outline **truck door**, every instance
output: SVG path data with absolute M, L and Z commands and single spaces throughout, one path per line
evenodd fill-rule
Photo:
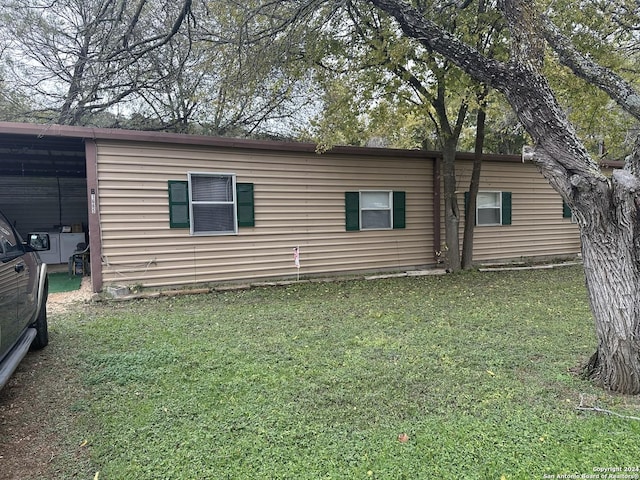
M 19 276 L 21 271 L 25 267 L 22 257 L 23 250 L 13 230 L 4 217 L 0 216 L 0 358 L 4 356 L 17 339 L 21 330 L 18 316 Z

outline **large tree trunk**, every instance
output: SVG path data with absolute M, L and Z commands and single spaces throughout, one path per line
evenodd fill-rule
M 594 315 L 596 332 L 599 344 L 596 352 L 588 363 L 586 373 L 601 386 L 614 391 L 635 394 L 640 393 L 640 279 L 638 214 L 633 192 L 640 186 L 637 178 L 625 171 L 614 173 L 612 201 L 603 202 L 597 198 L 592 199 L 594 205 L 601 205 L 601 209 L 595 209 L 585 223 L 581 225 L 583 260 L 590 305 Z
M 508 92 L 507 96 L 514 107 L 522 113 L 521 120 L 537 143 L 537 147 L 526 156 L 537 165 L 541 172 L 571 207 L 580 229 L 587 293 L 594 318 L 598 344 L 597 350 L 586 367 L 587 375 L 605 389 L 627 394 L 640 394 L 640 238 L 639 215 L 636 192 L 640 192 L 640 180 L 628 170 L 615 170 L 611 179 L 606 178 L 577 141 L 572 129 L 567 122 L 564 127 L 555 107 L 549 104 L 531 103 L 528 96 L 521 96 Z M 549 119 L 556 117 L 557 123 L 550 121 L 545 123 L 534 121 L 534 109 L 545 111 Z M 545 85 L 538 85 L 538 89 L 545 90 Z

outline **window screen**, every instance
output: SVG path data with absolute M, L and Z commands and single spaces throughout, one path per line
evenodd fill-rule
M 479 192 L 477 196 L 477 225 L 501 225 L 501 197 L 500 192 Z
M 189 185 L 191 217 L 191 234 L 222 234 L 237 233 L 237 228 L 235 201 L 235 175 L 217 174 L 189 173 Z
M 371 191 L 369 192 L 360 192 L 361 224 L 361 229 L 388 229 L 392 228 L 392 209 L 391 192 L 385 191 Z

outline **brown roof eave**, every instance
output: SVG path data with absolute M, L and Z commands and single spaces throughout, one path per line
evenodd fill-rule
M 51 125 L 4 122 L 0 122 L 0 134 L 30 135 L 41 138 L 46 137 L 61 137 L 82 139 L 164 143 L 216 147 L 289 152 L 312 153 L 317 152 L 317 145 L 312 143 L 260 140 L 173 133 L 87 127 L 51 124 Z M 328 154 L 336 154 L 380 156 L 414 157 L 419 158 L 432 157 L 440 153 L 415 150 L 409 150 L 347 146 L 336 146 L 326 152 Z
M 317 152 L 317 145 L 312 143 L 260 140 L 160 132 L 101 128 L 52 124 L 43 124 L 4 122 L 0 122 L 0 134 L 31 135 L 39 138 L 48 137 L 56 137 L 101 140 L 113 140 L 137 142 L 151 142 L 184 145 L 206 146 L 221 148 L 289 152 L 312 153 Z M 323 154 L 371 156 L 382 157 L 413 158 L 433 159 L 442 157 L 442 152 L 413 149 L 401 149 L 370 147 L 344 146 L 335 146 Z M 522 162 L 522 155 L 484 154 L 482 160 L 489 161 L 512 162 Z M 462 160 L 473 160 L 475 154 L 466 152 L 457 152 L 456 158 Z M 615 161 L 601 162 L 604 167 L 619 168 L 623 167 L 623 162 Z
M 0 122 L 0 134 L 9 134 L 33 136 L 40 138 L 48 137 L 119 141 L 164 143 L 182 145 L 207 146 L 221 148 L 287 152 L 312 153 L 317 152 L 317 145 L 313 143 L 293 142 L 222 137 L 174 133 L 88 127 L 51 124 L 40 124 L 5 122 Z M 408 158 L 441 158 L 441 152 L 420 150 L 349 146 L 335 146 L 323 154 Z M 499 158 L 504 161 L 508 159 L 504 156 L 487 155 L 487 159 Z M 459 153 L 459 158 L 473 158 L 473 154 Z

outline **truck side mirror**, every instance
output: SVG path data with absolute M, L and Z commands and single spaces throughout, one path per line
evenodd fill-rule
M 50 250 L 50 239 L 48 233 L 31 233 L 28 235 L 28 239 L 27 243 L 29 247 L 36 251 L 46 251 Z

